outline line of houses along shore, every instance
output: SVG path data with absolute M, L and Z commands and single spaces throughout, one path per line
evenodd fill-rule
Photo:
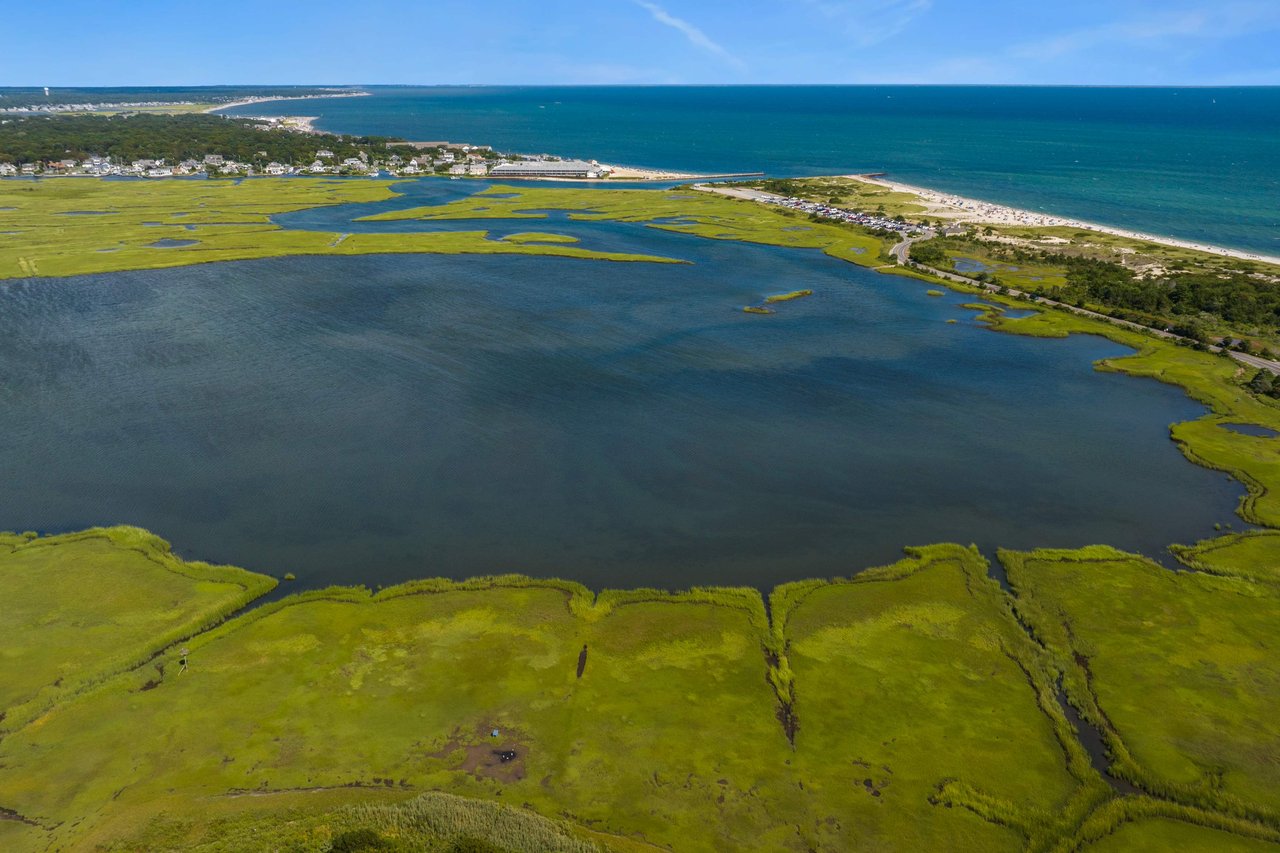
M 918 225 L 879 214 L 861 212 L 842 208 L 820 202 L 815 202 L 796 197 L 767 196 L 760 199 L 765 202 L 823 218 L 855 224 L 874 229 L 893 231 L 905 234 L 927 230 Z M 946 233 L 962 233 L 965 229 L 958 227 L 946 229 Z
M 413 147 L 424 152 L 414 157 L 393 153 L 384 158 L 374 158 L 362 149 L 354 156 L 339 160 L 332 150 L 319 148 L 310 164 L 299 165 L 274 162 L 261 163 L 268 155 L 261 151 L 256 162 L 243 162 L 215 153 L 170 164 L 164 159 L 143 158 L 125 162 L 111 158 L 94 156 L 83 159 L 66 159 L 14 164 L 0 161 L 0 177 L 37 176 L 124 176 L 158 178 L 203 175 L 216 176 L 249 176 L 324 175 L 407 176 L 432 175 L 527 178 L 543 177 L 593 179 L 609 177 L 611 169 L 594 161 L 562 160 L 549 155 L 501 156 L 489 148 L 469 145 L 452 147 L 447 143 L 412 143 Z

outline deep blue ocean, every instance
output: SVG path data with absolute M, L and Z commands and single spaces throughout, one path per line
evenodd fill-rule
M 319 116 L 319 129 L 493 145 L 500 150 L 553 153 L 624 164 L 709 172 L 763 171 L 780 176 L 884 171 L 896 179 L 1007 204 L 1165 235 L 1280 256 L 1280 87 L 1214 88 L 949 87 L 929 86 L 750 86 L 734 87 L 372 87 L 370 97 L 273 103 L 241 108 L 239 114 L 287 113 Z

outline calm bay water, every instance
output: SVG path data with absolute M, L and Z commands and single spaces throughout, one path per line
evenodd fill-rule
M 374 87 L 370 97 L 271 103 L 239 109 L 240 114 L 287 113 L 319 116 L 319 129 L 493 145 L 500 150 L 555 153 L 613 162 L 711 172 L 761 170 L 781 176 L 882 171 L 901 180 L 1026 208 L 1280 256 L 1280 87 L 1159 89 L 1147 88 L 861 86 L 748 86 L 744 87 Z
M 114 522 L 138 524 L 169 538 L 186 555 L 297 576 L 307 586 L 512 571 L 574 578 L 595 586 L 754 584 L 847 573 L 896 558 L 905 544 L 971 540 L 986 548 L 1112 544 L 1158 556 L 1166 544 L 1208 536 L 1215 521 L 1231 521 L 1239 485 L 1186 461 L 1167 438 L 1167 425 L 1204 412 L 1170 385 L 1092 371 L 1091 361 L 1126 350 L 1096 337 L 1048 341 L 992 333 L 973 321 L 959 294 L 928 298 L 924 284 L 883 276 L 810 252 L 706 240 L 625 224 L 556 222 L 550 228 L 579 235 L 586 246 L 667 254 L 694 262 L 677 266 L 509 257 L 393 256 L 285 259 L 0 284 L 0 516 L 4 528 L 61 530 Z M 351 216 L 477 189 L 469 182 L 427 181 L 408 185 L 404 201 L 295 213 L 280 219 L 290 226 L 335 229 L 475 228 L 475 223 L 351 223 Z M 815 293 L 764 318 L 739 311 L 767 294 L 804 287 Z

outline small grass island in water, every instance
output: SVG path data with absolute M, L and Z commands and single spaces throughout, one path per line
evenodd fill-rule
M 784 302 L 811 296 L 814 292 L 809 289 L 803 289 L 783 294 L 773 295 L 766 297 L 765 302 L 770 303 Z
M 767 296 L 761 304 L 743 307 L 743 311 L 747 313 L 758 314 L 773 314 L 777 311 L 766 306 L 770 304 L 790 301 L 810 296 L 814 293 L 809 289 L 802 289 L 783 294 L 779 294 Z

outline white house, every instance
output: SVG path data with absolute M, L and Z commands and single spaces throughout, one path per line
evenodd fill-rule
M 18 173 L 18 169 L 11 163 L 0 163 L 0 176 L 14 176 Z
M 269 175 L 278 176 L 286 174 L 288 168 L 282 164 L 273 161 L 267 165 L 264 169 L 265 174 Z
M 489 170 L 487 165 L 482 162 L 470 164 L 467 168 L 467 174 L 471 176 L 478 176 L 482 177 L 487 175 Z

